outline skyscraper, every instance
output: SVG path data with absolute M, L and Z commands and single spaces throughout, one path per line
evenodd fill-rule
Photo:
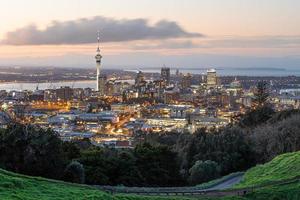
M 96 77 L 97 81 L 96 86 L 96 90 L 98 91 L 102 90 L 100 88 L 101 86 L 100 81 L 101 83 L 100 78 L 100 71 L 102 55 L 100 53 L 100 46 L 99 48 L 100 40 L 100 32 L 98 31 L 97 37 L 98 45 L 96 53 L 97 51 L 97 53 L 95 57 L 96 61 L 96 70 L 97 68 Z
M 135 79 L 135 85 L 138 86 L 143 82 L 145 81 L 145 79 L 144 75 L 142 71 L 138 71 L 138 72 Z
M 185 89 L 183 90 L 190 88 L 191 86 L 191 82 L 192 76 L 189 72 L 188 74 L 182 76 L 181 79 L 181 89 Z
M 107 76 L 103 74 L 100 74 L 98 78 L 98 83 L 99 87 L 98 91 L 100 95 L 101 96 L 106 95 L 106 90 Z
M 170 68 L 164 67 L 162 68 L 161 69 L 161 80 L 163 80 L 168 86 L 170 82 Z
M 207 89 L 214 88 L 217 86 L 217 77 L 216 70 L 214 69 L 211 69 L 207 70 L 207 86 L 206 84 Z

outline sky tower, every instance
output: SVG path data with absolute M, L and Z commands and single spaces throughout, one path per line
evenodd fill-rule
M 101 61 L 102 57 L 100 53 L 100 33 L 98 30 L 97 35 L 97 39 L 98 45 L 96 53 L 97 51 L 97 53 L 95 57 L 96 61 L 96 67 L 97 71 L 96 74 L 97 72 L 96 77 L 97 77 L 96 90 L 99 91 L 101 90 L 100 85 L 101 85 L 100 82 L 100 73 Z

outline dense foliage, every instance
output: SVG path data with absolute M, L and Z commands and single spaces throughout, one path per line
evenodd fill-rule
M 15 124 L 6 129 L 2 129 L 0 133 L 0 167 L 16 172 L 22 173 L 30 175 L 41 176 L 49 178 L 60 178 L 63 171 L 66 160 L 66 156 L 63 150 L 63 143 L 53 131 L 49 130 L 45 130 L 31 126 L 26 126 Z
M 215 179 L 219 177 L 220 168 L 218 164 L 214 161 L 206 160 L 208 161 L 196 161 L 196 162 L 191 168 L 189 171 L 190 175 L 189 182 L 194 185 L 199 183 L 199 181 L 206 182 L 210 180 Z
M 82 164 L 76 161 L 72 161 L 69 165 L 67 165 L 66 169 L 64 171 L 63 179 L 66 181 L 76 183 L 84 183 L 85 181 L 85 175 L 84 168 Z
M 85 166 L 86 172 L 86 179 L 87 183 L 91 184 L 114 185 L 122 184 L 127 185 L 160 186 L 167 186 L 180 184 L 179 168 L 176 162 L 176 153 L 172 152 L 168 146 L 160 146 L 154 147 L 147 143 L 143 144 L 139 145 L 132 151 L 128 150 L 117 150 L 94 148 L 84 151 L 79 159 L 81 163 Z

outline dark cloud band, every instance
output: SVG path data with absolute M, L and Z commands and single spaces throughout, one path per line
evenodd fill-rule
M 175 22 L 172 21 L 162 20 L 152 25 L 145 19 L 129 19 L 117 20 L 115 19 L 98 16 L 91 18 L 85 18 L 77 20 L 61 22 L 59 21 L 53 21 L 46 29 L 42 30 L 38 29 L 35 25 L 30 25 L 7 33 L 5 39 L 0 43 L 12 45 L 37 45 L 72 44 L 79 44 L 94 43 L 97 30 L 100 29 L 101 33 L 101 42 L 115 42 L 139 40 L 154 39 L 184 38 L 200 37 L 204 35 L 197 33 L 186 32 L 182 27 Z

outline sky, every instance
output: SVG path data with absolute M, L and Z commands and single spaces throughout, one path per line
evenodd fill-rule
M 296 68 L 300 66 L 300 16 L 299 12 L 300 0 L 42 0 L 0 0 L 0 65 L 20 65 L 24 66 L 39 65 L 75 67 L 93 67 L 95 62 L 94 57 L 96 46 L 97 30 L 100 30 L 101 46 L 101 52 L 103 56 L 103 67 L 115 66 L 120 67 L 130 66 L 147 67 L 159 67 L 165 64 L 171 67 L 268 67 Z

